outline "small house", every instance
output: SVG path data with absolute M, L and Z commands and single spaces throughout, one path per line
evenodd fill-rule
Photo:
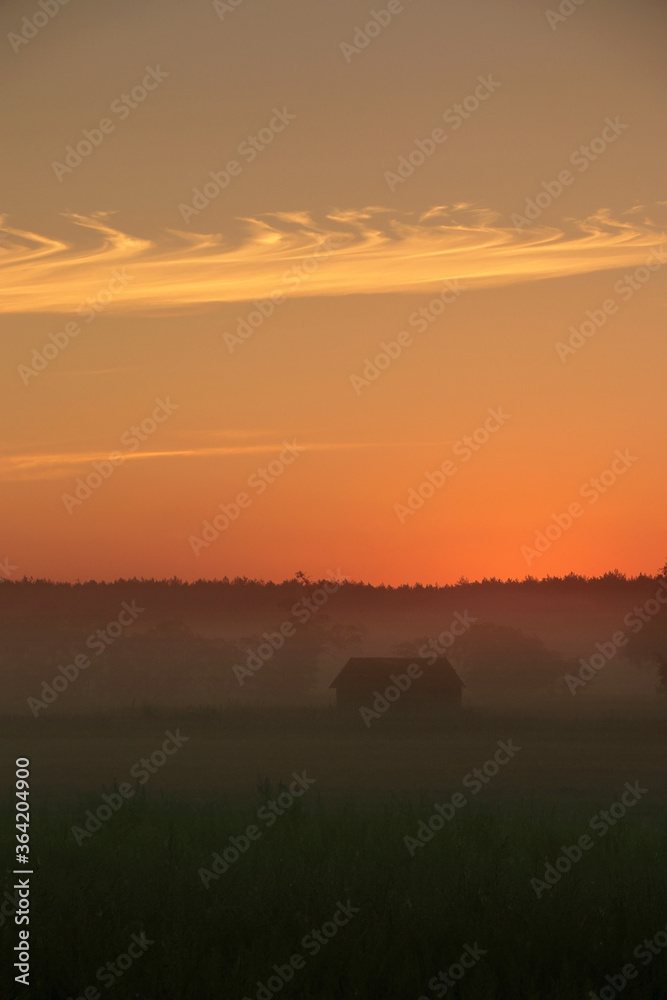
M 336 692 L 336 704 L 338 708 L 352 708 L 371 707 L 378 695 L 388 703 L 394 702 L 402 708 L 417 707 L 436 709 L 456 709 L 461 707 L 463 683 L 451 663 L 444 657 L 431 658 L 409 657 L 355 657 L 348 660 L 330 685 Z

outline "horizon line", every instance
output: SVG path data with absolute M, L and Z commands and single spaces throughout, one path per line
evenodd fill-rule
M 596 576 L 589 576 L 572 571 L 562 576 L 549 574 L 539 577 L 528 574 L 522 578 L 516 577 L 499 578 L 494 576 L 471 580 L 463 576 L 453 583 L 436 583 L 407 582 L 398 584 L 376 583 L 348 578 L 339 578 L 331 575 L 312 579 L 305 578 L 305 582 L 295 575 L 278 580 L 242 576 L 228 577 L 201 577 L 194 580 L 188 580 L 178 577 L 118 577 L 114 579 L 56 580 L 44 577 L 0 578 L 0 584 L 26 585 L 45 584 L 51 586 L 79 587 L 86 586 L 113 586 L 130 583 L 179 586 L 256 584 L 262 586 L 282 586 L 295 582 L 304 587 L 332 582 L 332 578 L 342 586 L 360 586 L 388 590 L 411 589 L 450 589 L 469 586 L 548 583 L 559 582 L 598 582 L 612 579 L 621 582 L 632 582 L 645 579 L 652 580 L 667 579 L 662 569 L 653 574 L 642 571 L 633 576 L 615 569 Z

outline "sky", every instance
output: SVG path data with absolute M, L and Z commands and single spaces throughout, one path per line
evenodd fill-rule
M 301 570 L 314 579 L 330 574 L 377 583 L 451 583 L 465 577 L 656 572 L 665 562 L 665 306 L 667 302 L 667 198 L 665 194 L 665 6 L 655 0 L 562 1 L 404 0 L 370 6 L 361 0 L 176 2 L 11 0 L 1 7 L 4 145 L 0 239 L 1 574 L 66 580 L 147 577 L 284 579 Z

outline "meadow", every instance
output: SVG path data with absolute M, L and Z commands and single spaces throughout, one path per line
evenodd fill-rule
M 623 997 L 657 1000 L 667 995 L 667 856 L 664 705 L 618 708 L 566 714 L 468 710 L 446 720 L 408 721 L 388 715 L 367 729 L 356 719 L 325 710 L 161 712 L 74 718 L 4 719 L 1 738 L 4 787 L 10 787 L 13 760 L 20 754 L 31 758 L 31 842 L 34 871 L 31 899 L 32 985 L 16 987 L 5 973 L 6 997 L 167 1000 L 205 998 L 411 1000 L 442 997 L 493 1000 L 560 1000 Z M 0 842 L 5 864 L 0 933 L 3 968 L 9 969 L 17 932 L 11 917 L 12 799 L 4 796 Z

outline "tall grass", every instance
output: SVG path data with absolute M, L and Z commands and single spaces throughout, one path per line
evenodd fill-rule
M 403 840 L 433 813 L 433 797 L 388 796 L 379 802 L 322 798 L 315 789 L 297 801 L 268 829 L 257 822 L 256 808 L 280 790 L 265 783 L 253 804 L 220 798 L 201 802 L 153 794 L 137 795 L 79 847 L 70 830 L 101 804 L 99 795 L 37 800 L 32 806 L 33 858 L 37 865 L 31 896 L 32 986 L 27 989 L 13 983 L 13 974 L 6 972 L 2 996 L 52 1000 L 81 997 L 87 987 L 97 986 L 102 997 L 149 1000 L 255 1000 L 259 986 L 299 952 L 306 963 L 276 994 L 283 1000 L 415 1000 L 439 995 L 428 988 L 429 980 L 459 960 L 465 943 L 487 952 L 446 995 L 469 1000 L 585 1000 L 630 961 L 639 972 L 621 993 L 624 999 L 658 1000 L 667 996 L 667 950 L 644 967 L 632 954 L 637 945 L 667 926 L 667 833 L 661 811 L 647 803 L 635 815 L 631 811 L 539 900 L 529 882 L 589 828 L 589 819 L 608 799 L 545 807 L 530 799 L 471 802 L 411 857 Z M 198 872 L 253 823 L 263 832 L 225 873 L 205 888 Z M 108 989 L 95 978 L 98 970 L 125 950 L 133 934 L 144 932 L 153 945 Z M 316 955 L 310 955 L 301 942 L 313 928 L 320 928 L 348 900 L 359 910 Z M 1 851 L 8 870 L 13 856 L 12 810 L 9 802 L 3 804 Z M 17 930 L 9 919 L 0 930 L 0 959 L 8 971 Z M 8 873 L 2 891 L 13 883 Z

